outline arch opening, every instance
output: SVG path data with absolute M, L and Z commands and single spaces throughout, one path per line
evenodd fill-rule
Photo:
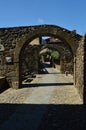
M 25 47 L 24 45 L 20 53 L 19 58 L 19 64 L 20 62 L 19 68 L 19 72 L 20 86 L 22 86 L 22 83 L 26 83 L 24 82 L 30 83 L 34 78 L 35 76 L 36 78 L 36 74 L 40 73 L 43 74 L 48 73 L 47 69 L 43 69 L 47 67 L 59 68 L 59 70 L 62 74 L 63 73 L 67 72 L 73 75 L 73 53 L 70 46 L 68 45 L 60 39 L 57 37 L 53 37 L 50 35 L 45 35 L 44 37 L 44 35 L 39 37 L 38 36 L 34 39 L 31 42 L 31 39 L 29 39 L 30 42 L 25 43 Z M 54 53 L 58 52 L 60 56 L 59 56 L 60 58 L 59 59 L 55 59 L 51 58 L 51 54 L 49 55 L 48 53 L 47 55 L 45 54 L 47 58 L 44 58 L 46 57 L 42 54 L 42 50 L 43 52 L 45 48 L 46 50 L 48 47 L 48 51 L 52 51 L 52 54 L 55 55 L 57 55 Z M 26 62 L 25 59 L 25 54 L 27 55 L 26 58 Z M 25 67 L 26 65 L 26 70 L 22 67 Z M 23 71 L 23 72 L 21 71 L 22 69 Z M 47 59 L 47 61 L 45 60 Z
M 18 88 L 21 87 L 21 77 L 20 79 L 21 75 L 21 58 L 23 54 L 23 52 L 29 43 L 34 39 L 38 38 L 38 37 L 40 38 L 44 36 L 46 37 L 48 36 L 50 37 L 54 37 L 60 39 L 61 41 L 65 41 L 63 42 L 67 44 L 66 45 L 70 51 L 72 55 L 73 59 L 74 57 L 74 56 L 76 53 L 76 51 L 79 45 L 78 41 L 81 39 L 81 36 L 80 36 L 74 32 L 73 31 L 69 31 L 63 28 L 57 26 L 51 25 L 40 25 L 42 26 L 37 26 L 31 27 L 31 31 L 30 31 L 26 34 L 23 35 L 23 38 L 22 36 L 19 42 L 18 42 L 15 50 L 15 54 L 14 59 L 16 66 L 16 72 L 15 70 L 16 79 L 18 79 Z M 39 54 L 39 53 L 41 45 L 39 45 L 41 44 L 37 45 L 38 49 L 38 56 Z

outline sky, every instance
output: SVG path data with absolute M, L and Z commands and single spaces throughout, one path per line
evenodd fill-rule
M 69 30 L 76 30 L 77 33 L 81 35 L 84 35 L 86 32 L 86 0 L 0 0 L 0 28 L 7 27 L 25 26 L 37 25 L 46 24 L 50 24 L 59 26 L 65 28 Z

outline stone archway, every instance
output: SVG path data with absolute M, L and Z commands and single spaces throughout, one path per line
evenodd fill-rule
M 11 82 L 13 82 L 14 87 L 15 86 L 14 84 L 16 84 L 16 89 L 17 88 L 21 87 L 21 77 L 20 79 L 21 72 L 20 68 L 21 62 L 21 60 L 20 60 L 23 53 L 23 51 L 28 44 L 34 39 L 38 37 L 45 36 L 52 36 L 57 37 L 63 41 L 68 44 L 71 49 L 73 54 L 75 55 L 76 53 L 76 51 L 79 45 L 79 41 L 81 38 L 79 35 L 72 31 L 69 31 L 63 28 L 57 26 L 51 25 L 43 25 L 39 26 L 33 26 L 30 32 L 28 32 L 28 34 L 23 35 L 23 38 L 22 36 L 20 40 L 16 45 L 16 47 L 14 53 L 15 53 L 14 56 L 14 62 L 16 67 L 15 76 L 15 80 Z
M 45 53 L 46 56 L 46 52 L 51 51 L 60 53 L 59 54 L 59 62 L 58 62 L 60 66 L 59 68 L 62 74 L 63 72 L 65 75 L 66 70 L 67 71 L 71 74 L 73 75 L 74 71 L 74 65 L 73 61 L 74 57 L 72 56 L 74 56 L 69 47 L 69 45 L 68 47 L 65 43 L 64 45 L 64 42 L 60 41 L 60 42 L 55 43 L 51 42 L 53 43 L 48 43 L 44 45 L 43 46 L 41 49 L 40 53 L 41 55 Z M 56 68 L 57 66 L 57 65 L 56 62 L 57 64 L 56 60 L 53 60 L 53 64 Z
M 19 52 L 18 56 L 20 54 L 20 50 L 21 52 L 27 45 L 29 43 L 34 39 L 41 36 L 52 36 L 57 37 L 69 45 L 72 50 L 72 51 L 75 55 L 76 51 L 76 50 L 79 45 L 78 41 L 80 41 L 81 37 L 81 36 L 72 31 L 69 31 L 63 28 L 57 26 L 51 25 L 43 25 L 39 26 L 33 26 L 33 28 L 28 34 L 22 35 L 24 36 L 20 38 L 22 39 L 17 43 L 17 48 L 19 45 Z

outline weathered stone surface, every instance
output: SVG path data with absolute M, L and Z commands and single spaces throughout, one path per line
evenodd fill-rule
M 39 52 L 39 48 L 40 50 L 39 46 L 35 45 L 34 46 L 30 45 L 28 45 L 24 51 L 21 58 L 22 63 L 21 61 L 21 67 L 20 65 L 22 73 L 23 74 L 28 71 L 32 73 L 38 73 L 38 64 Z
M 22 62 L 20 57 L 21 57 L 25 49 L 30 42 L 34 39 L 38 37 L 45 36 L 52 36 L 57 37 L 61 40 L 68 44 L 68 47 L 69 45 L 71 49 L 74 56 L 76 54 L 76 50 L 77 52 L 77 56 L 79 55 L 78 53 L 81 53 L 82 55 L 82 51 L 78 52 L 77 49 L 78 47 L 81 43 L 82 42 L 78 42 L 81 40 L 82 36 L 78 35 L 75 31 L 70 31 L 61 27 L 52 25 L 41 25 L 37 26 L 30 26 L 22 27 L 4 28 L 0 28 L 0 34 L 1 44 L 5 47 L 5 51 L 1 53 L 0 58 L 1 62 L 0 64 L 2 69 L 3 67 L 5 68 L 5 72 L 4 75 L 8 75 L 8 72 L 10 72 L 8 78 L 7 76 L 8 80 L 10 77 L 11 83 L 14 79 L 14 82 L 16 82 L 20 83 L 21 77 L 21 66 L 20 68 L 21 62 Z M 7 65 L 5 59 L 5 57 L 12 57 L 13 59 L 13 64 Z M 35 64 L 39 63 L 35 60 L 37 60 L 35 57 L 36 56 L 37 57 L 39 52 L 38 49 L 35 51 L 34 52 L 34 56 Z M 79 60 L 83 57 L 77 57 L 77 61 L 76 63 L 78 64 Z M 12 75 L 11 71 L 13 72 L 15 77 L 12 77 Z M 77 68 L 76 73 L 78 73 L 79 68 Z M 31 63 L 32 65 L 32 62 L 30 58 Z M 75 66 L 79 67 L 79 65 L 78 65 Z M 77 82 L 78 84 L 78 80 L 77 78 Z M 32 52 L 31 54 L 33 55 Z M 82 73 L 82 68 L 81 71 Z M 36 67 L 35 69 L 37 69 Z M 18 85 L 17 87 L 19 87 Z
M 75 66 L 75 85 L 78 90 L 78 91 L 82 99 L 83 97 L 84 83 L 84 38 L 82 38 L 82 41 L 81 39 L 80 44 L 78 48 L 76 53 Z
M 77 40 L 78 42 L 81 38 L 81 36 L 75 33 L 74 34 L 70 31 L 66 29 L 56 26 L 52 25 L 43 25 L 39 26 L 31 26 L 21 27 L 5 28 L 0 28 L 0 36 L 1 42 L 4 46 L 7 51 L 7 49 L 6 45 L 9 46 L 10 46 L 9 49 L 12 48 L 12 42 L 14 45 L 18 44 L 18 41 L 24 37 L 26 36 L 24 35 L 28 35 L 29 38 L 29 33 L 30 33 L 32 32 L 34 36 L 34 33 L 40 35 L 38 34 L 43 35 L 41 34 L 46 35 L 54 35 L 60 37 L 62 40 L 62 38 L 66 40 L 65 41 L 69 42 L 70 43 L 72 42 L 73 45 L 74 43 L 77 47 Z M 65 37 L 66 35 L 66 39 Z

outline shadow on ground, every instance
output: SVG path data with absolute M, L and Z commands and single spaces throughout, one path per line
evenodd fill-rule
M 7 81 L 5 79 L 5 83 L 4 81 L 3 85 L 0 85 L 0 94 L 6 90 L 10 87 Z
M 69 87 L 69 85 L 73 85 L 73 83 L 69 82 L 71 83 L 36 83 L 26 84 L 22 84 L 22 88 L 29 87 L 44 87 L 51 86 L 49 87 L 58 86 L 56 87 L 60 86 L 64 86 L 64 87 L 68 85 Z
M 45 114 L 45 115 L 42 120 L 41 124 L 39 128 L 39 130 L 86 130 L 86 106 L 82 105 L 49 105 L 48 110 Z
M 20 117 L 17 117 L 15 119 L 16 121 L 20 126 L 24 124 L 25 125 L 26 123 L 26 128 L 30 128 L 32 127 L 28 125 L 34 125 L 34 119 L 35 121 L 39 118 L 35 116 L 41 116 L 37 114 L 35 111 L 36 115 L 34 113 L 34 118 L 33 116 L 31 117 L 30 109 L 32 112 L 32 116 L 35 110 L 36 111 L 43 111 L 46 106 L 46 112 L 44 112 L 44 116 L 41 118 L 39 122 L 41 122 L 37 130 L 86 130 L 86 106 L 84 105 L 55 105 L 49 104 L 51 105 L 43 104 L 0 104 L 0 127 L 1 129 L 1 124 L 3 124 L 6 120 L 10 119 L 9 118 L 18 108 L 19 107 L 20 109 L 18 112 L 20 111 Z M 14 121 L 11 120 L 11 123 L 9 123 L 11 129 L 15 128 L 15 124 Z M 18 122 L 17 121 L 20 118 L 22 119 Z M 32 120 L 30 124 L 29 121 L 31 120 Z M 27 114 L 25 113 L 27 111 Z M 26 114 L 25 116 L 24 113 Z M 20 130 L 22 129 L 17 129 Z M 30 116 L 29 114 L 30 112 Z M 26 130 L 28 129 L 24 129 Z

